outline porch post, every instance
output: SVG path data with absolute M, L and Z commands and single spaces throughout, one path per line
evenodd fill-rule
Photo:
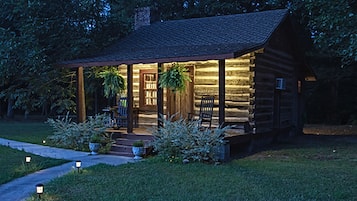
M 129 65 L 127 65 L 127 97 L 128 105 L 127 112 L 128 116 L 127 123 L 127 133 L 132 133 L 133 131 L 133 65 L 131 64 Z
M 163 97 L 163 89 L 159 87 L 159 82 L 157 82 L 157 109 L 158 123 L 158 127 L 163 127 L 161 119 L 160 121 L 161 115 L 165 114 L 164 113 L 163 104 L 164 104 Z M 160 78 L 160 74 L 162 71 L 164 65 L 162 64 L 164 63 L 158 63 L 158 81 Z
M 221 60 L 219 60 L 219 97 L 219 126 L 223 125 L 223 124 L 225 120 L 225 60 L 223 59 Z
M 76 105 L 77 109 L 77 122 L 83 122 L 86 120 L 85 101 L 84 83 L 83 68 L 84 67 L 78 67 L 77 70 L 76 74 L 77 80 L 77 96 L 76 101 L 77 101 Z

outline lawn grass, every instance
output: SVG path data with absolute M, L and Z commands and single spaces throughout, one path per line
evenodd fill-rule
M 20 141 L 25 142 L 37 144 L 42 144 L 44 139 L 46 139 L 50 134 L 51 136 L 53 132 L 52 129 L 49 125 L 42 122 L 27 122 L 5 121 L 0 121 L 0 137 L 12 140 Z
M 0 166 L 1 171 L 0 176 L 0 184 L 6 183 L 16 178 L 18 178 L 45 168 L 56 166 L 64 163 L 69 161 L 65 160 L 47 158 L 32 154 L 22 151 L 10 148 L 9 147 L 0 145 L 0 160 L 1 168 Z M 25 156 L 31 156 L 31 162 L 28 164 L 25 163 Z
M 60 200 L 73 201 L 84 200 L 88 201 L 95 200 L 205 200 L 318 200 L 357 200 L 357 139 L 350 140 L 333 138 L 317 138 L 309 136 L 304 136 L 292 141 L 280 143 L 245 157 L 238 157 L 230 162 L 218 165 L 195 163 L 185 164 L 164 162 L 156 158 L 148 159 L 142 162 L 122 165 L 117 167 L 101 164 L 83 170 L 82 174 L 72 173 L 48 183 L 42 200 Z M 36 200 L 34 195 L 32 200 Z

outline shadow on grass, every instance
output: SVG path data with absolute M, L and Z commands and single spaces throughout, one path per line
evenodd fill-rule
M 278 138 L 272 141 L 271 143 L 259 146 L 255 146 L 251 149 L 246 148 L 253 145 L 249 144 L 242 144 L 242 147 L 233 148 L 231 156 L 231 159 L 238 159 L 247 157 L 255 155 L 264 154 L 267 152 L 287 150 L 292 149 L 303 152 L 307 154 L 317 154 L 315 153 L 309 153 L 309 150 L 313 150 L 321 152 L 330 152 L 336 155 L 337 152 L 347 154 L 344 157 L 350 156 L 355 153 L 354 157 L 357 157 L 357 135 L 345 134 L 305 134 L 291 137 Z M 333 157 L 334 159 L 339 158 L 337 157 Z

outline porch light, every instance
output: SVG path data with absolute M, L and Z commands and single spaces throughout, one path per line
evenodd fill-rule
M 26 156 L 25 159 L 25 161 L 27 164 L 31 162 L 31 156 Z
M 78 170 L 78 174 L 80 171 L 81 165 L 81 161 L 79 160 L 78 159 L 75 163 L 75 166 Z
M 36 187 L 36 192 L 38 195 L 39 199 L 41 199 L 41 195 L 43 194 L 44 190 L 44 185 L 42 184 L 37 184 Z

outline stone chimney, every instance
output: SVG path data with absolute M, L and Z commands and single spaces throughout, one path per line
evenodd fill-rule
M 143 26 L 145 26 L 150 25 L 151 21 L 151 16 L 150 7 L 140 7 L 142 8 L 137 8 L 135 9 L 134 24 L 134 30 L 136 30 Z

